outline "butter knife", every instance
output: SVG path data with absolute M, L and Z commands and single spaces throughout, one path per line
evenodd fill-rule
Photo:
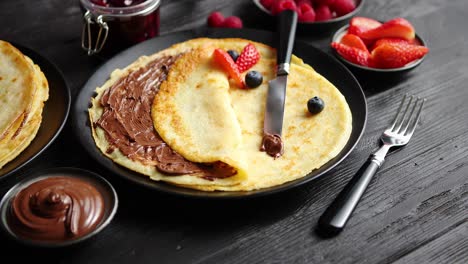
M 267 98 L 264 121 L 264 134 L 260 150 L 264 151 L 269 155 L 275 158 L 279 157 L 283 154 L 284 150 L 283 142 L 281 137 L 285 104 L 287 79 L 289 73 L 290 63 L 295 36 L 297 21 L 297 15 L 295 11 L 287 10 L 280 13 L 279 17 L 277 41 L 277 74 L 276 78 L 270 81 L 267 94 Z

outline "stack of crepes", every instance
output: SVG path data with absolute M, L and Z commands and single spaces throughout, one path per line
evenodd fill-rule
M 284 155 L 275 159 L 260 150 L 263 133 L 263 124 L 268 81 L 275 77 L 276 61 L 276 50 L 266 45 L 242 39 L 213 39 L 201 38 L 183 42 L 150 56 L 143 56 L 123 70 L 115 70 L 105 84 L 96 90 L 97 95 L 92 101 L 92 106 L 89 110 L 95 141 L 102 153 L 117 163 L 151 178 L 190 188 L 208 191 L 244 191 L 271 187 L 303 177 L 335 157 L 346 145 L 352 129 L 351 113 L 345 99 L 337 88 L 300 59 L 293 56 L 287 89 L 285 113 L 282 137 L 285 145 Z M 213 52 L 215 48 L 240 52 L 249 43 L 253 43 L 261 55 L 259 62 L 250 70 L 260 71 L 264 78 L 262 85 L 253 89 L 241 89 L 232 82 L 227 74 L 213 61 Z M 327 104 L 321 114 L 311 115 L 307 110 L 307 100 L 317 95 Z
M 16 157 L 29 145 L 36 135 L 40 126 L 42 119 L 42 111 L 44 106 L 44 102 L 48 99 L 49 89 L 47 80 L 39 67 L 31 59 L 24 55 L 17 49 L 7 42 L 0 40 L 0 102 L 1 106 L 0 119 L 0 168 Z

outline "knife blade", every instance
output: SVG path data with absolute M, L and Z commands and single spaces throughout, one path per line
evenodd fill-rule
M 264 136 L 262 143 L 261 150 L 276 158 L 282 155 L 283 149 L 283 143 L 281 138 L 283 122 L 286 95 L 287 79 L 289 72 L 289 66 L 291 58 L 297 23 L 297 13 L 291 10 L 287 10 L 280 13 L 278 26 L 277 65 L 277 74 L 276 78 L 270 81 L 267 94 L 267 98 L 264 121 Z

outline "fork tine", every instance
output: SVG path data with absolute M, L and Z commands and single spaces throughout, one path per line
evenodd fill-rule
M 418 103 L 420 100 L 420 99 L 418 96 L 415 102 L 413 107 L 412 105 L 412 109 L 410 114 L 409 115 L 407 120 L 406 121 L 406 125 L 403 126 L 398 132 L 399 134 L 403 134 L 404 135 L 408 128 L 411 123 L 413 116 L 414 113 L 418 105 Z
M 403 98 L 397 111 L 397 114 L 396 114 L 393 122 L 389 130 L 393 130 L 393 129 L 395 126 L 397 122 L 399 116 L 401 112 L 401 108 L 402 109 L 406 99 L 408 95 L 409 94 L 405 94 Z
M 392 132 L 396 132 L 399 131 L 403 123 L 407 113 L 413 100 L 414 96 L 411 95 L 408 103 L 406 107 L 402 117 L 401 116 L 401 120 L 397 123 L 399 124 L 392 130 Z
M 411 137 L 414 132 L 420 117 L 423 107 L 423 106 L 426 101 L 426 99 L 423 99 L 419 108 L 418 112 L 414 121 L 412 124 L 411 128 L 406 132 L 405 136 L 409 136 Z

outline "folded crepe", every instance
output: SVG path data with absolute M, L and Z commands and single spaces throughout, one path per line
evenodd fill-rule
M 276 54 L 273 49 L 263 49 L 264 45 L 255 42 L 257 49 L 263 50 L 263 55 L 259 62 L 251 69 L 261 72 L 264 77 L 263 84 L 256 89 L 239 89 L 233 84 L 227 90 L 228 75 L 224 73 L 225 82 L 213 81 L 211 73 L 220 69 L 212 59 L 213 48 L 241 50 L 250 41 L 238 40 L 234 43 L 224 40 L 215 40 L 212 47 L 204 47 L 186 54 L 178 60 L 171 70 L 167 80 L 162 84 L 160 93 L 156 96 L 152 111 L 155 128 L 165 141 L 185 157 L 192 160 L 226 159 L 223 155 L 234 155 L 230 158 L 241 156 L 246 164 L 246 179 L 235 185 L 223 186 L 213 182 L 198 186 L 186 185 L 186 187 L 204 190 L 243 191 L 271 187 L 303 177 L 315 169 L 320 167 L 338 154 L 346 144 L 351 132 L 351 113 L 345 99 L 336 87 L 310 67 L 297 58 L 293 59 L 288 81 L 283 129 L 283 138 L 285 146 L 284 156 L 276 159 L 259 150 L 263 135 L 263 124 L 268 82 L 275 77 Z M 307 111 L 307 100 L 317 95 L 324 100 L 326 107 L 320 114 L 312 115 Z M 231 137 L 223 131 L 227 124 L 241 127 L 240 147 L 233 148 L 230 143 Z
M 335 157 L 344 147 L 351 133 L 351 113 L 345 99 L 337 88 L 300 59 L 293 56 L 288 82 L 283 132 L 285 151 L 282 157 L 274 159 L 259 150 L 263 134 L 263 123 L 268 82 L 275 77 L 276 55 L 275 49 L 263 44 L 242 39 L 213 39 L 201 38 L 180 43 L 149 57 L 144 56 L 124 69 L 113 72 L 110 79 L 98 89 L 89 112 L 96 144 L 103 153 L 119 164 L 150 177 L 154 180 L 160 180 L 190 188 L 208 191 L 220 190 L 227 191 L 244 191 L 270 187 L 303 177 Z M 215 48 L 240 52 L 249 43 L 254 44 L 262 58 L 252 69 L 261 72 L 264 78 L 263 84 L 254 89 L 240 89 L 230 82 L 228 75 L 212 60 L 212 53 Z M 138 160 L 127 151 L 127 146 L 141 143 L 125 122 L 136 119 L 145 127 L 152 125 L 154 135 L 141 152 L 147 154 L 160 147 L 156 146 L 149 148 L 151 142 L 162 141 L 178 158 L 171 165 L 183 160 L 201 168 L 216 167 L 209 176 L 199 172 L 170 174 L 156 157 L 154 164 L 145 159 Z M 120 87 L 129 87 L 143 78 L 144 73 L 161 77 L 165 80 L 151 84 L 158 90 L 151 97 L 154 101 L 144 119 L 133 117 L 134 113 L 127 114 L 120 105 L 113 105 L 110 99 L 129 92 Z M 325 101 L 325 108 L 319 115 L 310 115 L 307 110 L 307 100 L 317 95 Z M 133 92 L 123 96 L 126 102 L 143 101 Z M 105 128 L 107 123 L 111 123 L 121 119 L 121 127 Z M 138 104 L 131 106 L 135 113 L 147 107 L 146 102 L 144 108 Z M 125 137 L 111 136 L 117 131 L 124 130 Z M 171 62 L 161 66 L 158 62 L 163 58 Z M 128 139 L 132 138 L 120 148 L 114 146 Z M 113 111 L 114 117 L 108 120 L 104 116 Z M 164 69 L 165 73 L 156 73 L 159 68 Z M 223 175 L 227 169 L 234 173 Z M 222 177 L 216 177 L 218 171 Z
M 207 185 L 226 185 L 222 182 L 230 182 L 245 179 L 246 167 L 244 156 L 241 151 L 242 143 L 242 133 L 230 100 L 230 84 L 224 72 L 213 64 L 212 57 L 213 49 L 206 47 L 193 50 L 185 54 L 174 63 L 165 82 L 163 82 L 153 104 L 152 113 L 155 128 L 164 141 L 175 151 L 188 160 L 199 163 L 205 163 L 222 162 L 236 169 L 237 173 L 234 177 L 222 179 L 216 179 L 214 183 L 204 180 L 200 182 Z M 167 179 L 175 183 L 186 184 L 196 184 L 197 178 L 192 177 L 182 182 L 180 178 Z
M 240 145 L 241 132 L 239 126 L 231 122 L 224 122 L 223 133 L 230 139 L 229 143 L 218 144 L 223 150 L 219 149 L 217 154 L 228 152 L 218 156 L 214 155 L 208 158 L 197 159 L 195 155 L 187 157 L 185 152 L 163 140 L 154 128 L 151 114 L 152 100 L 160 95 L 160 86 L 168 74 L 174 76 L 171 72 L 175 65 L 186 65 L 184 54 L 190 54 L 192 50 L 208 45 L 210 40 L 204 39 L 191 43 L 183 43 L 172 47 L 149 57 L 141 57 L 133 64 L 122 70 L 117 70 L 112 73 L 110 79 L 102 87 L 96 88 L 97 96 L 92 99 L 92 106 L 89 110 L 90 119 L 93 124 L 92 131 L 96 144 L 103 154 L 110 158 L 115 162 L 130 169 L 148 176 L 152 179 L 165 181 L 181 185 L 209 185 L 213 184 L 227 186 L 237 184 L 245 178 L 245 167 L 242 156 L 236 154 L 236 150 Z M 210 74 L 210 79 L 220 88 L 218 93 L 209 86 L 205 86 L 203 90 L 207 93 L 215 92 L 218 107 L 225 106 L 221 111 L 234 120 L 235 116 L 232 110 L 224 105 L 229 99 L 229 84 L 223 72 L 215 68 Z M 207 68 L 211 65 L 211 60 L 206 57 Z M 192 65 L 191 69 L 199 67 L 201 65 Z
M 25 56 L 17 49 L 7 42 L 0 40 L 0 100 L 2 107 L 2 111 L 0 114 L 0 168 L 20 154 L 30 143 L 36 135 L 40 126 L 42 119 L 42 112 L 44 103 L 48 98 L 48 82 L 41 70 L 31 59 Z

